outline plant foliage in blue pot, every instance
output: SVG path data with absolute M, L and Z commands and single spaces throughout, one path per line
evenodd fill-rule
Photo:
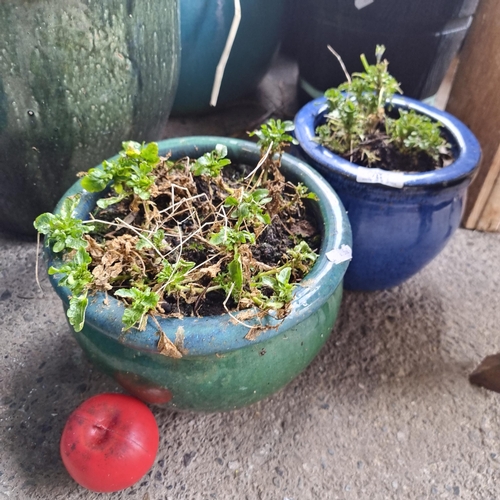
M 234 0 L 180 0 L 181 37 L 181 64 L 179 84 L 172 112 L 176 115 L 199 113 L 210 109 L 210 99 L 217 65 L 222 55 L 234 16 Z M 255 90 L 269 68 L 273 57 L 278 48 L 281 37 L 281 26 L 285 0 L 241 0 L 241 19 L 223 76 L 219 97 L 217 103 L 222 104 L 238 98 Z
M 352 88 L 349 83 L 339 89 L 332 89 L 326 93 L 329 98 L 321 97 L 310 102 L 299 111 L 295 119 L 295 133 L 299 143 L 298 154 L 321 173 L 332 185 L 345 206 L 353 230 L 353 259 L 345 278 L 345 288 L 357 290 L 379 290 L 399 285 L 424 267 L 442 250 L 460 224 L 467 189 L 472 179 L 480 158 L 480 147 L 478 141 L 466 126 L 450 114 L 403 96 L 377 94 L 374 88 L 367 92 L 358 94 L 358 101 L 374 96 L 376 100 L 382 97 L 375 106 L 375 114 L 390 110 L 390 116 L 404 115 L 405 119 L 423 118 L 426 124 L 439 124 L 441 131 L 440 138 L 449 148 L 449 161 L 440 167 L 425 171 L 394 171 L 388 164 L 379 168 L 360 165 L 342 157 L 320 143 L 318 132 L 328 119 L 338 119 L 338 111 L 332 111 L 330 99 L 350 100 L 351 111 L 355 103 L 352 95 L 341 91 Z M 365 82 L 369 80 L 370 69 L 366 65 Z M 369 137 L 363 137 L 366 143 L 374 140 Z M 352 75 L 354 84 L 358 84 L 356 75 Z M 397 83 L 391 79 L 392 84 L 397 89 Z
M 284 319 L 268 313 L 259 318 L 269 327 L 250 338 L 248 325 L 259 319 L 248 309 L 213 315 L 177 315 L 173 317 L 143 315 L 145 328 L 124 329 L 124 303 L 104 292 L 89 293 L 84 322 L 78 325 L 70 319 L 74 336 L 90 360 L 134 395 L 149 403 L 162 403 L 176 409 L 199 411 L 215 411 L 230 410 L 253 403 L 277 391 L 305 369 L 329 337 L 341 303 L 344 275 L 349 262 L 340 254 L 352 245 L 350 226 L 342 204 L 331 187 L 314 169 L 290 155 L 284 153 L 280 169 L 286 180 L 306 187 L 317 196 L 308 199 L 321 235 L 318 257 L 303 279 L 297 284 Z M 257 166 L 261 157 L 259 146 L 248 141 L 218 137 L 188 137 L 163 141 L 158 144 L 160 156 L 170 155 L 169 159 L 204 158 L 222 144 L 227 148 L 227 158 L 237 165 Z M 86 192 L 79 180 L 63 197 L 55 211 L 55 215 L 68 216 L 68 201 L 72 206 L 72 217 L 87 222 L 102 194 Z M 61 274 L 62 256 L 56 246 L 45 246 L 48 265 L 55 268 L 51 273 L 51 282 L 67 310 L 74 298 L 67 286 L 58 286 L 61 279 L 67 279 Z M 193 242 L 184 237 L 184 244 L 187 248 Z M 42 219 L 53 220 L 53 216 L 42 215 Z M 251 313 L 244 319 L 240 314 Z M 220 277 L 223 273 L 220 269 L 216 274 Z M 175 209 L 171 204 L 165 210 Z M 247 250 L 245 264 L 250 256 Z M 83 256 L 76 264 L 83 263 Z

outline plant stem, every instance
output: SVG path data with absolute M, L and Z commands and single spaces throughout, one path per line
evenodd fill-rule
M 341 57 L 330 45 L 327 45 L 328 50 L 336 57 L 340 64 L 348 82 L 351 84 L 351 78 Z
M 252 182 L 254 175 L 266 160 L 271 150 L 273 145 L 273 141 L 271 141 L 268 148 L 266 152 L 259 161 L 257 165 L 245 178 L 245 180 L 249 178 L 250 178 L 249 183 L 249 184 Z M 255 188 L 256 184 L 254 187 Z

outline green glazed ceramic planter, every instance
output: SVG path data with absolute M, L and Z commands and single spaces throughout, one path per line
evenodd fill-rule
M 177 359 L 164 356 L 157 351 L 158 335 L 155 323 L 150 320 L 145 331 L 122 332 L 123 305 L 111 296 L 107 302 L 103 293 L 91 297 L 83 331 L 74 334 L 78 342 L 93 363 L 110 375 L 130 393 L 149 403 L 163 403 L 176 409 L 200 411 L 221 411 L 235 409 L 255 402 L 277 391 L 308 366 L 327 339 L 336 319 L 342 296 L 342 281 L 349 262 L 334 264 L 325 254 L 351 244 L 351 230 L 345 211 L 336 194 L 324 179 L 306 164 L 285 153 L 281 169 L 288 180 L 303 183 L 320 198 L 313 206 L 323 231 L 323 240 L 320 256 L 311 271 L 297 289 L 289 314 L 281 324 L 272 318 L 265 320 L 275 328 L 264 331 L 253 341 L 244 339 L 249 329 L 234 322 L 229 315 L 158 319 L 166 335 L 174 342 L 182 344 L 183 358 Z M 160 154 L 171 152 L 173 160 L 185 156 L 198 157 L 213 149 L 219 142 L 227 145 L 229 158 L 234 162 L 256 165 L 260 157 L 259 147 L 247 141 L 215 137 L 192 137 L 159 142 Z M 82 197 L 76 216 L 85 219 L 100 195 L 85 192 L 78 181 L 62 198 L 81 192 Z M 57 286 L 57 277 L 53 276 L 51 281 L 67 309 L 69 290 Z M 53 265 L 55 256 L 47 249 L 48 265 Z
M 0 226 L 10 231 L 34 235 L 33 219 L 42 212 L 52 211 L 62 195 L 74 182 L 75 174 L 113 154 L 120 148 L 123 137 L 131 137 L 140 142 L 160 139 L 172 106 L 179 75 L 180 49 L 178 0 L 119 1 L 111 0 L 92 1 L 88 0 L 1 0 L 0 8 Z

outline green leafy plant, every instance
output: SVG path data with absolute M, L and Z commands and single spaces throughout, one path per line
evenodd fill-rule
M 142 290 L 136 287 L 133 287 L 129 289 L 120 289 L 115 291 L 115 295 L 119 297 L 124 298 L 130 301 L 130 305 L 125 310 L 122 320 L 127 329 L 137 324 L 139 329 L 142 330 L 145 328 L 147 319 L 147 313 L 155 310 L 159 300 L 159 296 L 148 287 Z
M 294 131 L 294 126 L 293 122 L 288 120 L 284 121 L 280 120 L 271 119 L 266 123 L 262 124 L 260 128 L 249 133 L 249 137 L 256 136 L 258 139 L 258 143 L 263 153 L 270 149 L 271 155 L 282 151 L 284 146 L 288 145 L 289 143 L 298 144 L 298 143 L 288 132 Z
M 58 214 L 45 213 L 38 216 L 33 224 L 39 233 L 45 235 L 45 242 L 55 253 L 69 252 L 73 255 L 72 259 L 67 261 L 59 268 L 50 267 L 48 271 L 49 275 L 58 274 L 62 275 L 59 285 L 68 287 L 71 293 L 69 308 L 67 314 L 70 323 L 79 331 L 83 328 L 85 313 L 88 303 L 87 293 L 93 282 L 93 276 L 89 270 L 89 265 L 92 260 L 86 249 L 88 244 L 84 235 L 94 230 L 94 226 L 89 224 L 85 225 L 83 221 L 73 216 L 74 212 L 80 200 L 79 196 L 65 198 Z
M 174 293 L 178 290 L 182 290 L 183 285 L 187 282 L 187 273 L 195 266 L 194 262 L 185 261 L 182 259 L 172 264 L 165 259 L 162 264 L 162 269 L 157 276 L 157 281 L 163 285 L 162 288 L 169 294 Z
M 260 285 L 263 287 L 268 287 L 274 292 L 267 302 L 266 306 L 273 309 L 278 309 L 292 300 L 294 287 L 290 282 L 292 268 L 287 266 L 281 269 L 280 271 L 273 275 L 264 274 L 260 276 Z
M 120 201 L 133 194 L 143 200 L 148 200 L 151 195 L 150 191 L 155 179 L 152 173 L 159 161 L 157 143 L 142 145 L 133 141 L 123 142 L 123 149 L 115 160 L 102 162 L 102 168 L 92 168 L 85 174 L 81 181 L 82 187 L 90 192 L 101 192 L 109 186 L 113 188 L 117 196 L 106 198 L 98 201 L 98 206 L 105 208 Z
M 250 243 L 251 244 L 255 243 L 255 236 L 252 232 L 245 230 L 238 230 L 232 227 L 224 226 L 216 233 L 212 234 L 209 241 L 212 245 L 219 246 L 224 246 L 229 250 L 233 250 L 242 244 Z
M 386 119 L 386 128 L 393 144 L 404 154 L 409 155 L 423 151 L 437 161 L 446 146 L 446 142 L 441 135 L 439 129 L 436 125 L 429 117 L 419 114 L 414 111 L 399 110 L 400 115 L 399 119 Z
M 44 213 L 37 217 L 34 223 L 35 230 L 44 235 L 46 244 L 51 246 L 54 252 L 58 253 L 66 250 L 84 248 L 87 246 L 87 242 L 83 239 L 83 235 L 93 230 L 95 226 L 89 225 L 84 225 L 82 221 L 73 217 L 74 210 L 78 205 L 80 200 L 80 196 L 70 197 L 65 199 L 58 214 Z
M 317 199 L 304 185 L 285 182 L 279 169 L 283 147 L 291 142 L 292 122 L 270 121 L 253 134 L 261 139 L 262 159 L 253 171 L 225 176 L 225 167 L 230 165 L 227 148 L 222 145 L 196 159 L 182 159 L 175 162 L 159 157 L 157 144 L 123 143 L 123 149 L 117 157 L 82 175 L 81 184 L 88 191 L 103 193 L 88 221 L 77 220 L 74 215 L 79 198 L 67 198 L 58 214 L 41 214 L 34 225 L 45 237 L 45 243 L 59 254 L 61 264 L 50 268 L 48 273 L 60 276 L 59 285 L 68 287 L 71 293 L 68 316 L 76 331 L 83 329 L 89 294 L 103 289 L 126 304 L 123 319 L 124 331 L 132 328 L 145 329 L 149 315 L 172 315 L 197 314 L 217 297 L 221 308 L 230 314 L 241 309 L 256 307 L 255 317 L 260 318 L 272 309 L 280 319 L 286 315 L 297 284 L 309 271 L 318 256 L 304 238 L 283 227 L 303 219 L 308 213 L 302 201 Z M 266 242 L 267 234 L 273 235 L 281 230 L 282 250 Z M 274 262 L 268 262 L 266 257 L 272 250 Z
M 150 235 L 146 233 L 141 235 L 141 237 L 136 244 L 136 249 L 138 250 L 158 248 L 159 249 L 164 248 L 166 244 L 165 241 L 165 231 L 161 229 L 158 229 Z
M 441 135 L 440 124 L 414 112 L 400 111 L 399 119 L 388 117 L 394 95 L 401 92 L 398 82 L 388 71 L 388 60 L 382 59 L 385 51 L 384 46 L 377 46 L 375 51 L 376 63 L 370 66 L 364 54 L 360 55 L 364 71 L 359 73 L 353 73 L 352 77 L 346 73 L 347 81 L 335 88 L 329 89 L 324 93 L 329 107 L 325 123 L 316 128 L 317 139 L 319 143 L 354 163 L 359 163 L 365 166 L 377 166 L 383 168 L 390 168 L 384 162 L 384 158 L 390 156 L 385 150 L 394 147 L 404 158 L 399 163 L 407 163 L 409 170 L 416 168 L 423 154 L 432 160 L 432 168 L 441 166 L 440 160 L 449 154 L 449 146 L 445 138 Z
M 302 241 L 292 249 L 287 250 L 287 254 L 291 260 L 292 267 L 302 270 L 303 272 L 307 272 L 307 270 L 317 259 L 318 255 L 309 246 L 306 241 Z
M 269 195 L 269 190 L 260 188 L 250 192 L 240 190 L 239 192 L 227 197 L 225 201 L 225 207 L 231 208 L 229 216 L 237 219 L 234 229 L 238 230 L 245 221 L 251 224 L 270 224 L 271 220 L 270 216 L 265 211 L 265 207 L 272 199 Z
M 93 276 L 89 269 L 89 265 L 93 259 L 81 245 L 74 253 L 73 258 L 64 263 L 58 268 L 50 267 L 47 274 L 51 275 L 58 274 L 62 276 L 58 285 L 67 287 L 71 293 L 69 308 L 67 314 L 69 321 L 74 327 L 76 331 L 80 331 L 83 327 L 88 300 L 87 295 L 93 281 Z
M 230 164 L 230 160 L 226 158 L 227 154 L 227 147 L 219 143 L 214 150 L 205 154 L 194 162 L 192 168 L 193 175 L 197 176 L 204 175 L 215 177 L 219 176 L 223 167 Z

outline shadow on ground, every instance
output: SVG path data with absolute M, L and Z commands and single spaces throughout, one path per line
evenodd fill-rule
M 48 491 L 55 486 L 64 485 L 73 490 L 75 485 L 64 469 L 59 454 L 59 441 L 65 421 L 74 408 L 89 396 L 101 392 L 116 390 L 116 386 L 103 375 L 93 370 L 70 335 L 68 328 L 64 326 L 52 336 L 47 336 L 42 340 L 35 338 L 23 354 L 24 358 L 11 376 L 12 380 L 8 394 L 4 394 L 2 401 L 4 408 L 4 423 L 8 426 L 4 435 L 3 445 L 10 458 L 19 463 L 15 468 L 24 478 L 18 482 L 27 497 L 34 490 Z
M 440 352 L 441 335 L 446 327 L 443 315 L 443 308 L 440 298 L 429 289 L 418 289 L 417 296 L 415 287 L 404 285 L 390 290 L 366 293 L 345 291 L 342 307 L 332 334 L 326 346 L 310 370 L 320 366 L 328 373 L 324 378 L 334 393 L 350 389 L 360 384 L 373 388 L 377 385 L 390 383 L 394 379 L 422 374 L 441 370 L 443 361 Z

